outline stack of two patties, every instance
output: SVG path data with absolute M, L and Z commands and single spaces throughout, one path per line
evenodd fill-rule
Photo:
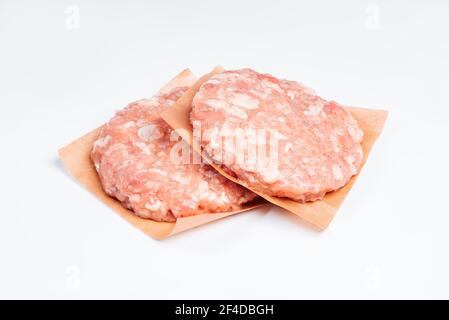
M 359 170 L 363 156 L 361 144 L 363 133 L 350 113 L 334 102 L 329 102 L 316 95 L 313 91 L 294 81 L 280 80 L 266 74 L 261 74 L 249 69 L 225 71 L 210 77 L 200 88 L 192 101 L 191 124 L 201 129 L 200 143 L 211 159 L 220 164 L 224 170 L 236 178 L 245 186 L 257 192 L 272 196 L 285 197 L 301 202 L 319 200 L 328 192 L 341 188 Z M 155 97 L 134 102 L 119 112 L 103 128 L 92 150 L 92 158 L 104 189 L 109 195 L 116 198 L 139 216 L 159 221 L 174 221 L 178 218 L 197 214 L 223 212 L 237 210 L 256 197 L 254 193 L 222 176 L 207 164 L 174 161 L 173 151 L 190 147 L 177 139 L 171 128 L 160 118 L 160 112 L 174 104 L 188 88 L 184 86 L 176 86 L 158 93 Z

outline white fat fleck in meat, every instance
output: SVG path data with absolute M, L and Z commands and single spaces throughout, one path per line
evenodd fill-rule
M 104 188 L 105 192 L 109 195 L 113 195 L 115 193 L 115 189 L 108 186 L 104 186 Z M 119 196 L 120 195 L 117 195 L 117 199 L 119 199 L 121 201 L 123 201 L 123 199 L 120 199 Z
M 349 166 L 352 173 L 355 174 L 357 171 L 357 169 L 354 164 L 355 160 L 354 156 L 350 155 L 346 157 L 345 158 L 345 159 Z
M 216 194 L 211 192 L 211 193 L 208 194 L 207 199 L 209 201 L 215 201 L 218 197 Z
M 233 85 L 231 85 L 227 87 L 224 89 L 226 92 L 233 92 L 237 91 L 237 87 Z
M 339 142 L 339 138 L 335 135 L 332 135 L 330 138 L 330 139 L 333 144 L 333 148 L 336 153 L 339 153 L 341 150 Z
M 290 91 L 289 92 L 288 90 L 287 95 L 290 99 L 294 100 L 296 96 L 294 92 Z
M 229 108 L 229 104 L 224 101 L 215 99 L 207 99 L 209 100 L 205 100 L 203 103 L 212 108 L 218 110 L 222 109 L 226 109 Z
M 112 137 L 111 138 L 110 134 L 99 139 L 94 142 L 94 148 L 102 148 L 104 147 L 111 141 Z
M 153 98 L 146 99 L 142 99 L 137 101 L 136 103 L 140 106 L 148 107 L 157 106 L 160 104 L 159 100 L 155 97 L 151 97 Z
M 288 105 L 278 102 L 276 102 L 275 107 L 280 110 L 283 111 L 288 109 L 289 107 Z
M 216 84 L 220 83 L 220 80 L 215 78 L 211 78 L 206 82 L 209 84 Z
M 197 205 L 198 204 L 194 201 L 190 199 L 185 199 L 184 201 L 183 199 L 182 205 L 191 209 L 196 209 Z
M 129 121 L 125 123 L 120 126 L 121 129 L 127 129 L 132 127 L 135 126 L 135 122 L 133 121 Z
M 324 135 L 322 131 L 322 128 L 315 128 L 314 127 L 313 132 L 315 135 L 315 136 L 320 138 L 324 137 Z
M 220 200 L 224 203 L 225 203 L 229 202 L 229 198 L 226 193 L 222 192 L 224 193 L 221 193 L 220 198 Z
M 121 143 L 116 143 L 109 146 L 104 154 L 105 157 L 109 157 L 112 154 L 116 152 L 120 152 L 127 155 L 128 154 L 127 150 L 127 146 Z
M 182 185 L 188 185 L 190 182 L 190 178 L 185 178 L 181 172 L 176 172 L 176 173 L 171 175 L 171 179 Z
M 142 119 L 138 119 L 136 122 L 136 126 L 139 127 L 139 128 L 144 126 L 147 125 L 148 122 L 146 120 Z
M 212 80 L 214 79 L 219 80 L 220 83 L 222 79 L 223 80 L 231 82 L 235 82 L 242 79 L 245 79 L 243 75 L 238 74 L 234 73 L 228 73 L 224 72 L 216 75 L 211 78 Z M 210 82 L 210 80 L 207 81 Z
M 94 163 L 96 171 L 98 172 L 100 169 L 100 163 L 96 162 L 95 161 L 95 165 Z
M 343 174 L 341 170 L 340 166 L 337 165 L 333 165 L 332 167 L 332 171 L 333 175 L 336 180 L 342 180 L 343 178 Z
M 273 90 L 278 92 L 282 92 L 282 90 L 279 85 L 276 84 L 272 82 L 267 80 L 263 80 L 263 85 L 267 88 L 269 88 Z
M 330 139 L 335 146 L 338 142 L 338 139 L 336 135 L 334 134 L 330 136 Z
M 158 169 L 153 168 L 151 169 L 146 170 L 149 172 L 153 172 L 165 177 L 167 176 L 167 173 L 163 171 Z
M 236 135 L 234 128 L 232 128 L 226 123 L 222 125 L 218 132 L 219 132 L 219 135 L 223 137 L 228 137 Z
M 144 207 L 149 210 L 152 211 L 156 211 L 160 209 L 161 207 L 161 201 L 159 199 L 155 198 L 151 198 L 145 205 Z
M 122 161 L 120 165 L 118 165 L 117 169 L 119 170 L 123 170 L 125 168 L 130 165 L 131 161 L 129 160 L 124 160 L 126 161 Z M 139 162 L 137 165 L 136 163 L 136 169 L 141 170 L 143 168 L 140 164 Z
M 274 168 L 268 168 L 268 170 L 262 172 L 262 179 L 267 183 L 273 183 L 277 181 L 280 177 L 280 171 Z
M 275 129 L 274 130 L 270 130 L 271 135 L 275 136 L 275 139 L 276 137 L 278 141 L 285 140 L 287 140 L 287 137 L 279 131 Z
M 245 175 L 245 178 L 249 181 L 253 183 L 257 181 L 256 180 L 252 175 Z
M 259 101 L 256 99 L 246 94 L 243 94 L 237 93 L 232 95 L 229 99 L 230 103 L 235 106 L 250 110 L 259 108 Z
M 200 181 L 198 185 L 198 192 L 201 196 L 202 195 L 206 194 L 209 190 L 209 186 L 207 181 Z
M 359 129 L 354 126 L 350 125 L 352 126 L 348 126 L 348 131 L 350 135 L 355 142 L 361 142 L 363 139 L 363 131 Z
M 150 147 L 146 144 L 141 142 L 134 142 L 134 145 L 141 150 L 142 153 L 147 155 L 151 155 L 151 151 Z
M 243 110 L 237 107 L 234 106 L 225 110 L 228 114 L 233 115 L 239 118 L 243 119 L 247 119 L 248 117 L 247 113 Z
M 209 141 L 213 139 L 217 139 L 220 134 L 220 130 L 216 125 L 215 127 L 205 130 L 203 130 L 202 135 L 202 140 L 205 141 Z
M 307 188 L 310 184 L 310 182 L 304 181 L 304 179 L 305 177 L 303 172 L 299 171 L 296 172 L 296 173 L 292 175 L 292 178 L 299 184 L 301 188 Z
M 129 199 L 130 202 L 134 202 L 134 203 L 142 201 L 141 200 L 141 196 L 138 194 L 134 194 L 130 196 Z
M 363 151 L 360 147 L 357 151 L 357 153 L 359 157 L 359 158 L 363 158 Z
M 306 164 L 311 162 L 312 160 L 312 159 L 307 157 L 303 157 L 302 160 L 303 163 Z M 324 166 L 323 168 L 325 168 Z
M 234 143 L 234 139 L 226 138 L 228 139 L 225 139 L 223 146 L 224 147 L 225 157 L 230 157 L 231 161 L 234 157 L 237 151 Z M 228 161 L 227 163 L 229 163 Z
M 140 128 L 139 129 L 137 133 L 139 137 L 145 141 L 155 140 L 160 138 L 164 135 L 163 134 L 156 125 L 150 124 Z
M 218 137 L 215 136 L 211 138 L 209 144 L 210 148 L 219 148 L 221 145 L 221 139 Z
M 320 105 L 310 105 L 306 111 L 304 111 L 304 115 L 309 116 L 315 116 L 320 114 L 322 110 L 322 106 Z
M 256 164 L 257 158 L 248 156 L 247 158 L 241 161 L 237 161 L 237 165 L 244 170 L 250 173 L 255 172 L 257 167 Z
M 287 142 L 284 147 L 284 152 L 287 153 L 290 151 L 293 146 L 294 145 L 290 142 Z
M 269 94 L 267 92 L 253 89 L 250 89 L 248 92 L 258 97 L 258 98 L 262 100 L 266 100 L 269 96 Z

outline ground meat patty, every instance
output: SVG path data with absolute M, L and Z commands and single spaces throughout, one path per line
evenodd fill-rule
M 247 186 L 268 195 L 286 197 L 302 202 L 321 199 L 326 192 L 335 190 L 346 184 L 353 175 L 357 173 L 362 161 L 363 153 L 361 145 L 363 134 L 353 117 L 337 103 L 324 100 L 309 89 L 297 82 L 277 79 L 270 75 L 257 73 L 249 68 L 235 71 L 226 71 L 215 75 L 202 85 L 194 97 L 191 115 L 192 124 L 197 128 L 201 126 L 202 138 L 201 143 L 210 157 L 221 165 L 229 173 L 238 178 Z
M 187 89 L 178 87 L 149 99 L 145 99 L 132 103 L 113 117 L 102 129 L 99 138 L 95 141 L 91 155 L 105 192 L 121 201 L 124 206 L 132 210 L 140 217 L 153 219 L 159 221 L 174 221 L 178 218 L 203 213 L 221 212 L 239 209 L 242 204 L 254 198 L 255 194 L 228 180 L 219 174 L 208 165 L 187 163 L 174 163 L 169 153 L 173 150 L 191 150 L 179 137 L 179 142 L 170 127 L 160 118 L 159 113 L 165 108 L 173 104 Z

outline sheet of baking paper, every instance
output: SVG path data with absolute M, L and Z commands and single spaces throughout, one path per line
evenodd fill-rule
M 300 203 L 287 198 L 272 197 L 247 187 L 244 182 L 237 179 L 229 175 L 217 165 L 211 162 L 206 153 L 202 153 L 203 158 L 208 162 L 220 173 L 229 179 L 246 187 L 272 203 L 289 211 L 297 215 L 323 231 L 329 224 L 333 218 L 352 187 L 358 175 L 352 177 L 348 184 L 336 191 L 326 194 L 323 200 L 305 203 Z M 165 110 L 161 115 L 164 120 L 185 140 L 190 143 L 195 151 L 201 152 L 201 148 L 198 142 L 193 139 L 192 127 L 189 118 L 192 100 L 199 87 L 213 75 L 223 71 L 224 69 L 220 67 L 216 67 L 213 71 L 199 79 L 170 109 Z M 364 139 L 362 143 L 364 154 L 364 158 L 362 164 L 362 168 L 365 163 L 374 143 L 379 136 L 382 130 L 387 117 L 388 111 L 381 110 L 347 107 L 347 108 L 358 122 L 360 127 L 364 132 Z
M 158 222 L 148 219 L 144 219 L 136 216 L 129 210 L 125 208 L 115 199 L 108 196 L 104 191 L 100 183 L 99 178 L 90 158 L 90 155 L 93 143 L 97 138 L 101 129 L 101 127 L 90 132 L 73 142 L 62 148 L 58 151 L 61 161 L 66 169 L 80 184 L 97 197 L 114 211 L 133 225 L 151 237 L 158 239 L 162 239 L 168 236 L 232 215 L 268 204 L 262 199 L 248 204 L 238 211 L 209 214 L 204 214 L 191 217 L 181 218 L 174 222 Z M 190 70 L 184 70 L 159 91 L 165 91 L 177 86 L 190 86 L 194 83 L 196 79 Z

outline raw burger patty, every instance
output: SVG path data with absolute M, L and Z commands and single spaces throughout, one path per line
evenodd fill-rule
M 138 216 L 159 221 L 175 221 L 176 218 L 204 213 L 222 212 L 239 209 L 242 204 L 254 198 L 255 194 L 228 180 L 216 172 L 209 165 L 191 164 L 175 164 L 170 159 L 170 150 L 177 143 L 185 143 L 181 141 L 170 141 L 171 128 L 160 118 L 159 113 L 165 108 L 170 106 L 186 91 L 187 87 L 178 87 L 149 99 L 145 99 L 132 103 L 113 117 L 102 129 L 98 139 L 94 144 L 91 156 L 105 192 L 121 201 L 124 206 L 134 211 Z
M 191 115 L 192 124 L 196 125 L 201 124 L 202 136 L 201 144 L 211 158 L 222 165 L 227 172 L 241 180 L 243 184 L 257 191 L 273 196 L 286 197 L 302 202 L 320 199 L 328 192 L 338 189 L 347 183 L 351 177 L 357 173 L 362 161 L 363 153 L 361 145 L 363 134 L 354 118 L 343 108 L 336 103 L 327 101 L 316 95 L 313 91 L 294 81 L 280 80 L 268 74 L 261 74 L 249 69 L 226 71 L 212 77 L 202 85 L 194 97 Z M 238 160 L 237 149 L 225 143 L 223 137 L 234 137 L 237 132 L 244 132 L 248 145 L 256 146 L 257 150 L 266 149 L 266 157 L 257 156 L 250 161 L 254 154 L 248 151 L 243 152 L 245 161 Z M 276 137 L 277 131 L 277 161 L 271 161 L 269 156 L 270 137 Z M 252 131 L 260 132 L 260 128 L 267 131 L 265 140 L 254 139 L 247 133 Z M 237 138 L 235 144 L 244 139 Z

